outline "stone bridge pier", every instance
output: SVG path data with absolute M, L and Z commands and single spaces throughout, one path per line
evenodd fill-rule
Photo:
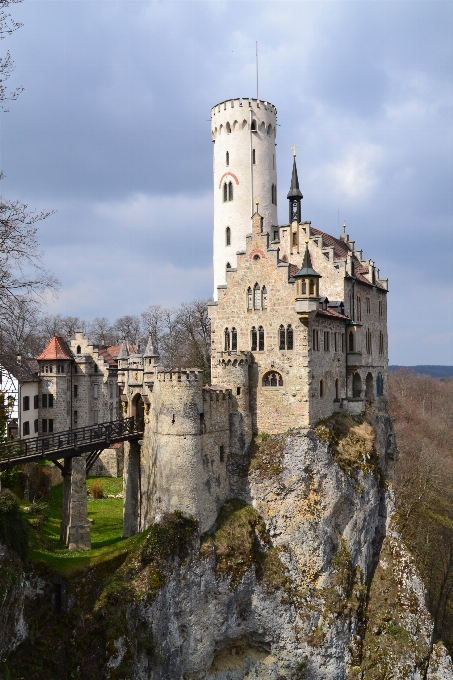
M 82 551 L 91 549 L 90 527 L 88 520 L 86 477 L 86 455 L 82 455 L 64 459 L 63 480 L 63 512 L 60 527 L 60 539 L 71 551 Z

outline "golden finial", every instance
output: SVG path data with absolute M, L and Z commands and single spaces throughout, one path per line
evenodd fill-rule
M 293 156 L 296 157 L 296 149 L 298 145 L 294 145 L 289 148 L 293 151 Z
M 257 196 L 255 196 L 255 202 L 256 208 L 256 212 L 258 212 L 259 201 L 259 197 Z
M 343 233 L 346 233 L 346 228 L 347 224 L 346 226 L 346 221 L 344 221 L 343 228 Z
M 308 231 L 307 229 L 305 236 L 305 244 L 307 244 L 308 246 L 309 240 L 309 236 Z

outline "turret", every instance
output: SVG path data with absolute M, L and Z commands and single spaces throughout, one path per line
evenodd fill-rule
M 301 269 L 294 275 L 296 282 L 296 312 L 302 317 L 306 318 L 317 311 L 319 303 L 319 280 L 321 277 L 313 268 L 307 242 Z
M 158 363 L 159 357 L 157 350 L 154 346 L 152 339 L 151 334 L 149 334 L 148 340 L 143 357 L 144 381 L 147 384 L 153 382 L 154 379 L 155 369 Z

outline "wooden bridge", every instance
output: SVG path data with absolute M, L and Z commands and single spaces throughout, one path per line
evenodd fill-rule
M 107 422 L 83 428 L 73 429 L 44 436 L 7 442 L 0 445 L 0 471 L 14 465 L 43 460 L 50 460 L 60 467 L 64 475 L 63 466 L 57 461 L 64 459 L 87 454 L 86 459 L 87 473 L 89 471 L 101 452 L 112 444 L 129 440 L 139 439 L 143 434 L 143 421 L 131 417 L 123 419 Z
M 63 510 L 60 528 L 61 541 L 68 546 L 70 550 L 89 550 L 91 546 L 90 533 L 88 518 L 86 476 L 96 460 L 103 451 L 114 443 L 137 440 L 143 436 L 144 420 L 130 417 L 123 419 L 99 424 L 87 427 L 69 430 L 35 438 L 18 440 L 0 444 L 0 472 L 10 466 L 43 460 L 49 460 L 59 467 L 63 476 Z

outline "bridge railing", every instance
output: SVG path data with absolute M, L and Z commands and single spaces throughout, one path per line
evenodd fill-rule
M 40 456 L 44 457 L 69 449 L 74 449 L 98 442 L 107 446 L 111 440 L 121 440 L 130 435 L 138 434 L 143 431 L 143 422 L 132 417 L 65 431 L 35 438 L 18 440 L 0 444 L 0 461 L 19 459 Z

